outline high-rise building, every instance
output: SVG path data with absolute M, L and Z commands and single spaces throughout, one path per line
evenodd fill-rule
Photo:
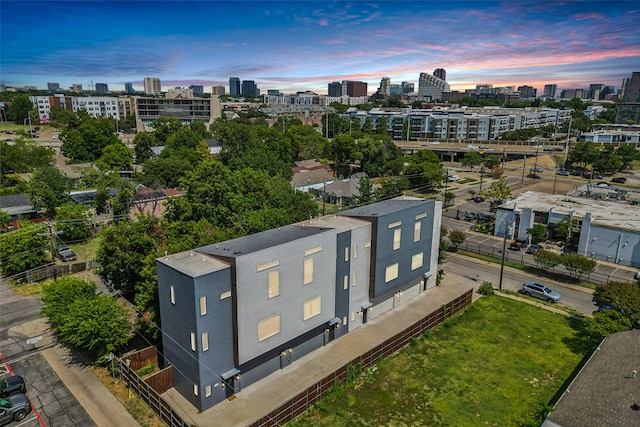
M 134 87 L 133 89 L 133 84 L 129 82 L 125 83 L 125 92 L 128 94 L 134 94 L 135 92 Z
M 538 89 L 531 87 L 533 86 L 526 85 L 522 85 L 524 86 L 519 86 L 517 89 L 520 95 L 521 100 L 522 99 L 532 99 L 536 98 L 537 90 Z
M 389 96 L 397 97 L 402 95 L 402 88 L 400 84 L 391 84 L 390 87 L 389 92 Z
M 388 77 L 383 77 L 381 80 L 380 84 L 379 91 L 382 95 L 387 96 L 391 95 L 391 85 L 390 78 Z
M 601 91 L 600 95 L 600 99 L 603 100 L 610 99 L 615 96 L 615 90 L 614 86 L 605 86 L 603 90 Z
M 249 96 L 254 97 L 259 95 L 257 87 L 254 80 L 243 80 L 242 83 L 242 87 L 241 94 L 245 96 Z
M 640 102 L 640 72 L 633 72 L 631 78 L 624 78 L 623 83 L 621 97 L 623 102 Z
M 237 77 L 230 77 L 229 82 L 229 94 L 232 96 L 237 96 L 241 94 L 241 86 L 240 79 Z
M 150 95 L 160 95 L 162 91 L 161 90 L 161 83 L 159 78 L 146 77 L 145 79 L 144 77 L 144 90 L 145 94 Z
M 557 91 L 557 84 L 548 84 L 544 86 L 543 95 L 544 98 L 550 98 L 555 99 Z
M 84 92 L 83 91 L 83 85 L 81 84 L 72 84 L 72 86 L 70 88 L 71 92 L 80 93 Z
M 368 86 L 366 82 L 358 81 L 347 81 L 346 84 L 347 91 L 346 94 L 351 97 L 356 97 L 367 96 L 367 86 Z
M 204 86 L 200 85 L 192 85 L 188 87 L 190 88 L 188 89 L 192 89 L 194 97 L 195 96 L 204 96 Z
M 605 87 L 605 84 L 590 84 L 589 94 L 589 98 L 592 99 L 597 100 L 601 99 L 601 95 L 602 91 Z
M 431 74 L 427 73 L 420 73 L 419 80 L 419 84 L 418 95 L 422 97 L 430 97 L 431 100 L 437 100 L 442 99 L 442 92 L 451 92 L 449 84 L 445 81 Z
M 446 81 L 446 70 L 442 68 L 438 68 L 434 71 L 433 75 L 438 78 L 442 80 Z
M 328 96 L 331 97 L 338 97 L 342 95 L 342 84 L 343 83 L 334 81 L 328 84 Z
M 60 91 L 60 87 L 59 83 L 47 83 L 47 85 L 48 91 L 53 92 L 55 93 Z
M 95 92 L 98 93 L 107 93 L 109 92 L 108 87 L 109 86 L 105 83 L 96 83 L 95 86 Z
M 225 87 L 220 85 L 216 86 L 213 86 L 211 90 L 211 94 L 220 96 L 225 95 Z
M 415 88 L 414 90 L 415 86 L 414 83 L 411 83 L 404 81 L 401 84 L 402 92 L 403 94 L 407 93 L 411 93 L 414 92 Z

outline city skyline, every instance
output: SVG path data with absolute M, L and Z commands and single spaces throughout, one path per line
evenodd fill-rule
M 0 3 L 2 47 L 0 57 L 3 84 L 16 87 L 35 86 L 44 90 L 49 82 L 58 82 L 63 90 L 74 84 L 83 84 L 85 90 L 99 82 L 108 84 L 110 90 L 123 90 L 127 81 L 142 92 L 144 77 L 158 77 L 164 88 L 195 85 L 227 87 L 231 76 L 254 81 L 261 90 L 277 89 L 285 93 L 310 90 L 324 95 L 329 82 L 347 80 L 367 81 L 369 94 L 374 93 L 383 77 L 389 77 L 392 83 L 417 82 L 420 73 L 443 68 L 452 90 L 474 89 L 477 84 L 500 86 L 532 85 L 541 93 L 545 84 L 557 84 L 559 89 L 587 88 L 594 82 L 621 88 L 622 79 L 637 70 L 640 59 L 640 36 L 633 28 L 640 28 L 640 2 L 544 1 L 521 3 L 483 0 L 452 2 L 387 1 L 315 2 L 265 1 L 122 2 L 112 1 L 72 2 L 7 1 Z M 33 12 L 46 6 L 46 14 Z

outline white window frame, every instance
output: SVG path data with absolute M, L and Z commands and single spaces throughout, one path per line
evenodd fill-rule
M 220 300 L 223 300 L 228 298 L 231 297 L 231 290 L 223 292 L 220 295 Z
M 421 232 L 421 221 L 416 221 L 414 225 L 414 233 L 413 240 L 414 242 L 418 242 L 420 240 Z
M 354 287 L 356 286 L 356 272 L 352 272 L 351 277 L 351 286 Z
M 175 289 L 173 285 L 171 285 L 170 288 L 170 299 L 172 304 L 175 305 Z
M 270 299 L 280 295 L 280 289 L 279 270 L 273 270 L 268 273 L 268 299 Z
M 199 300 L 200 304 L 200 315 L 202 316 L 207 314 L 207 300 L 206 296 L 201 296 Z
M 202 351 L 207 351 L 209 347 L 208 338 L 208 332 L 204 332 L 201 336 Z
M 344 249 L 344 261 L 347 262 L 349 261 L 349 248 L 347 245 Z
M 321 313 L 321 296 L 317 296 L 304 302 L 303 307 L 303 321 L 313 318 Z
M 401 228 L 398 228 L 393 231 L 393 249 L 394 251 L 400 249 L 401 233 Z
M 395 263 L 386 267 L 385 274 L 385 283 L 387 283 L 391 281 L 396 279 L 398 276 L 399 263 Z
M 193 391 L 194 395 L 198 396 L 199 394 L 199 389 L 198 384 L 194 384 L 193 387 Z
M 196 344 L 197 346 L 195 333 L 192 332 L 190 335 L 191 339 L 191 347 L 192 351 L 196 351 L 197 349 Z
M 412 271 L 417 269 L 423 266 L 423 262 L 424 254 L 421 252 L 412 256 L 411 267 Z
M 280 333 L 280 314 L 276 314 L 262 320 L 258 322 L 258 326 L 257 330 L 258 334 L 258 343 L 265 340 Z M 273 322 L 274 324 L 269 323 Z
M 314 259 L 312 258 L 306 258 L 308 259 L 304 259 L 304 275 L 303 284 L 306 285 L 310 284 L 313 282 L 314 270 Z
M 205 388 L 205 397 L 210 397 L 212 393 L 211 385 L 207 385 Z

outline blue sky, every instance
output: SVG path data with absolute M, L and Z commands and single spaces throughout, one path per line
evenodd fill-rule
M 0 1 L 0 81 L 9 86 L 33 85 L 46 89 L 46 82 L 58 82 L 64 88 L 79 82 L 88 90 L 91 82 L 108 83 L 110 90 L 122 90 L 126 81 L 141 91 L 143 77 L 160 77 L 163 89 L 194 84 L 227 86 L 230 75 L 256 82 L 263 93 L 272 88 L 288 93 L 309 89 L 325 95 L 328 82 L 346 80 L 368 81 L 371 94 L 384 76 L 390 77 L 392 83 L 417 82 L 419 74 L 445 67 L 451 88 L 461 90 L 489 83 L 495 86 L 530 84 L 541 93 L 544 84 L 557 83 L 559 88 L 588 88 L 589 83 L 605 83 L 619 89 L 623 78 L 640 69 L 640 1 L 438 1 L 190 1 Z

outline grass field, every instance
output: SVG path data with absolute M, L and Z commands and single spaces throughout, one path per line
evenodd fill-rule
M 334 392 L 290 425 L 297 426 L 516 426 L 539 425 L 541 413 L 546 415 L 549 403 L 578 367 L 586 354 L 590 353 L 594 346 L 592 342 L 583 339 L 579 329 L 581 321 L 549 312 L 518 301 L 494 296 L 480 299 L 458 317 L 454 318 L 371 369 L 357 376 L 345 386 L 336 386 Z

